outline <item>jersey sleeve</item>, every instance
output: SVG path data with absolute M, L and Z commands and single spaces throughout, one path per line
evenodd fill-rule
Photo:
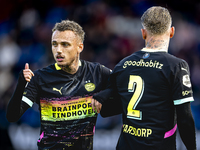
M 121 114 L 122 113 L 122 109 L 121 104 L 120 97 L 117 92 L 114 80 L 115 82 L 115 75 L 114 70 L 110 75 L 109 73 L 109 77 L 106 83 L 106 89 L 102 91 L 101 91 L 93 96 L 93 98 L 100 102 L 102 104 L 102 108 L 100 113 L 102 117 L 109 117 L 115 115 Z
M 179 105 L 188 102 L 194 101 L 193 96 L 192 85 L 190 79 L 190 75 L 188 63 L 182 60 L 178 65 L 177 64 L 175 68 L 174 81 L 172 87 L 172 93 L 174 105 Z
M 110 74 L 112 71 L 112 70 L 102 65 L 101 64 L 101 69 L 102 79 L 103 85 L 103 89 L 105 89 L 108 83 L 108 79 L 110 75 Z
M 19 120 L 19 119 L 29 107 L 29 105 L 28 105 L 22 101 L 22 97 L 25 87 L 25 86 L 27 83 L 27 82 L 24 77 L 23 72 L 24 71 L 20 71 L 18 79 L 17 85 L 13 94 L 7 106 L 6 116 L 8 121 L 11 122 L 15 122 Z
M 34 75 L 29 83 L 27 83 L 27 84 L 23 94 L 22 101 L 29 105 L 31 108 L 33 104 L 35 101 L 37 104 L 37 98 L 39 94 L 38 89 L 37 83 L 38 79 L 37 80 L 38 76 L 36 72 L 35 74 L 34 72 L 35 76 Z
M 118 93 L 116 92 L 114 87 L 117 87 L 112 83 L 116 83 L 114 81 L 115 79 L 114 74 L 115 76 L 114 71 L 111 71 L 110 69 L 110 74 L 109 72 L 108 76 L 104 76 L 104 78 L 106 77 L 107 79 L 104 85 L 106 86 L 102 89 L 104 91 L 99 91 L 101 92 L 95 94 L 93 97 L 95 99 L 101 103 L 101 104 L 105 102 L 110 100 L 112 96 L 112 100 L 114 96 L 115 98 L 115 93 Z

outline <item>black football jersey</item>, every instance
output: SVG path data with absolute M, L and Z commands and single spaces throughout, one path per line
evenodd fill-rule
M 31 107 L 34 102 L 38 104 L 41 116 L 41 126 L 40 137 L 38 141 L 38 148 L 48 150 L 50 149 L 57 150 L 73 149 L 78 150 L 93 150 L 93 137 L 95 129 L 95 125 L 97 117 L 97 113 L 93 112 L 91 105 L 90 107 L 91 99 L 92 95 L 104 89 L 106 85 L 108 77 L 111 71 L 107 68 L 97 63 L 93 63 L 81 60 L 79 63 L 79 68 L 77 72 L 73 75 L 69 74 L 62 70 L 56 63 L 42 69 L 40 69 L 34 72 L 35 75 L 25 89 L 22 101 L 26 103 Z
M 120 96 L 123 110 L 123 124 L 120 137 L 117 146 L 117 150 L 176 150 L 175 139 L 175 134 L 177 126 L 176 124 L 175 105 L 179 105 L 188 102 L 193 101 L 192 89 L 190 79 L 188 64 L 183 60 L 171 55 L 166 52 L 161 50 L 157 51 L 145 48 L 140 51 L 136 52 L 119 62 L 114 69 L 111 75 L 111 83 L 114 88 L 116 88 L 117 92 Z

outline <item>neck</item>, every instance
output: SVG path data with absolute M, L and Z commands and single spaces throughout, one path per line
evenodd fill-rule
M 168 51 L 169 39 L 165 38 L 166 37 L 159 36 L 157 37 L 154 36 L 150 37 L 148 40 L 147 38 L 145 42 L 146 48 L 150 49 L 161 50 L 163 50 Z
M 79 65 L 79 59 L 74 60 L 70 65 L 65 65 L 59 66 L 62 70 L 70 74 L 74 74 L 78 71 Z

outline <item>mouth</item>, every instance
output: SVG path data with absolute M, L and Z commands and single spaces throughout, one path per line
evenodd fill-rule
M 57 57 L 56 55 L 56 59 L 58 62 L 62 62 L 64 59 L 64 57 L 60 55 L 58 55 Z

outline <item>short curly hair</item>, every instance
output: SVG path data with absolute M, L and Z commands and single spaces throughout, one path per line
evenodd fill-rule
M 56 31 L 56 30 L 60 31 L 64 31 L 69 30 L 74 32 L 76 36 L 78 36 L 82 42 L 84 41 L 85 33 L 82 28 L 79 24 L 73 21 L 68 20 L 64 20 L 59 23 L 56 23 L 52 30 L 52 32 Z
M 171 26 L 172 24 L 172 20 L 171 16 L 169 12 L 166 8 L 158 6 L 155 6 L 151 7 L 145 11 L 141 18 L 141 22 L 144 28 L 150 32 L 151 34 L 156 35 L 161 35 L 165 33 Z

